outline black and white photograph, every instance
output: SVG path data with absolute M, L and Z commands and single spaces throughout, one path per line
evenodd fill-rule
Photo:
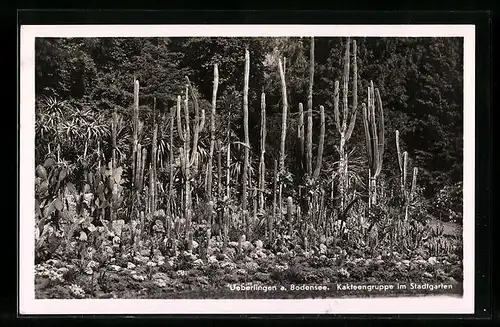
M 29 313 L 473 313 L 474 263 L 474 26 L 413 26 L 201 25 L 185 26 L 44 26 L 21 27 L 20 258 L 21 307 Z

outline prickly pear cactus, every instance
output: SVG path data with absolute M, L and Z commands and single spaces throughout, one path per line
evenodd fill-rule
M 126 182 L 122 175 L 123 171 L 122 166 L 112 169 L 111 163 L 106 167 L 102 167 L 94 172 L 87 172 L 84 177 L 84 184 L 79 196 L 77 207 L 81 215 L 83 210 L 87 210 L 91 216 L 96 217 L 100 215 L 107 209 L 111 208 L 115 210 L 121 207 L 123 200 L 123 184 Z
M 62 215 L 65 211 L 64 192 L 69 172 L 69 168 L 65 162 L 57 163 L 54 158 L 48 158 L 42 165 L 38 165 L 35 169 L 35 220 L 36 224 L 35 231 L 35 260 L 39 260 L 42 258 L 47 258 L 60 246 L 61 236 L 59 225 Z
M 44 165 L 38 165 L 35 170 L 35 218 L 46 220 L 56 214 L 63 211 L 64 206 L 62 195 L 69 169 L 64 163 L 56 163 L 52 157 L 45 160 Z

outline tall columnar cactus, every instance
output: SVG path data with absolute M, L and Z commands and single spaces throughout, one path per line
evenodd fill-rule
M 149 174 L 149 184 L 148 188 L 147 209 L 147 214 L 148 220 L 152 220 L 152 219 L 154 215 L 154 187 L 155 183 L 154 176 L 154 171 L 152 163 L 152 161 L 149 165 L 149 170 L 148 168 Z
M 281 81 L 282 91 L 282 121 L 281 134 L 280 145 L 279 166 L 280 172 L 284 172 L 285 154 L 286 130 L 287 128 L 287 118 L 288 106 L 287 93 L 285 76 L 284 69 L 281 59 L 279 59 L 279 72 Z
M 157 142 L 158 126 L 155 122 L 154 126 L 151 149 L 151 167 L 150 171 L 149 200 L 150 217 L 151 219 L 156 209 L 156 171 L 157 149 Z
M 132 119 L 133 140 L 132 143 L 132 174 L 134 183 L 132 184 L 137 187 L 137 177 L 136 179 L 137 170 L 140 160 L 138 160 L 138 141 L 139 119 L 139 81 L 134 78 L 134 99 Z
M 217 63 L 214 66 L 213 88 L 212 97 L 212 108 L 210 116 L 210 154 L 208 159 L 207 170 L 207 183 L 206 196 L 209 201 L 212 200 L 212 179 L 213 174 L 212 169 L 214 152 L 215 140 L 215 125 L 216 107 L 216 103 L 218 86 L 219 76 Z
M 222 147 L 220 139 L 218 139 L 216 143 L 217 155 L 217 177 L 218 175 L 217 182 L 217 196 L 220 200 L 222 196 Z
M 411 187 L 410 192 L 409 200 L 412 201 L 413 201 L 416 194 L 416 185 L 417 181 L 418 169 L 419 168 L 415 167 L 413 169 L 413 175 Z
M 261 97 L 261 115 L 260 138 L 260 150 L 259 173 L 259 182 L 258 186 L 259 192 L 259 209 L 262 210 L 264 209 L 265 202 L 264 196 L 266 184 L 265 186 L 265 155 L 266 133 L 267 135 L 266 126 L 266 105 L 265 94 L 266 93 L 262 92 Z
M 211 199 L 207 204 L 207 210 L 209 218 L 208 220 L 209 226 L 212 226 L 213 222 L 214 212 L 214 203 Z
M 288 233 L 291 237 L 293 230 L 293 217 L 292 213 L 293 209 L 293 200 L 291 196 L 287 197 L 287 217 L 288 229 Z
M 396 147 L 398 156 L 398 160 L 400 171 L 400 178 L 401 190 L 404 200 L 405 220 L 408 220 L 409 214 L 409 207 L 413 200 L 416 192 L 416 187 L 418 171 L 417 167 L 413 167 L 413 175 L 411 185 L 412 186 L 408 187 L 407 179 L 408 173 L 408 154 L 405 150 L 402 154 L 401 149 L 399 142 L 399 132 L 400 131 L 396 130 Z
M 321 226 L 322 225 L 323 225 L 321 229 L 322 233 L 325 233 L 325 237 L 326 235 L 326 224 L 327 222 L 325 218 L 326 214 L 325 213 L 325 207 L 324 203 L 325 197 L 325 190 L 323 189 L 320 190 L 321 194 L 320 198 L 318 220 Z
M 198 169 L 198 149 L 199 133 L 201 133 L 204 127 L 205 123 L 205 111 L 203 108 L 200 115 L 198 102 L 197 97 L 194 90 L 188 77 L 186 75 L 185 79 L 188 87 L 190 91 L 194 106 L 194 114 L 195 112 L 193 131 L 193 144 L 191 150 L 191 157 L 190 164 L 193 168 L 193 172 L 196 173 Z
M 299 102 L 299 115 L 297 131 L 297 136 L 299 144 L 298 147 L 298 161 L 297 163 L 301 172 L 303 171 L 305 166 L 304 155 L 304 123 L 304 115 L 303 104 Z
M 118 115 L 116 107 L 115 107 L 112 118 L 111 123 L 112 153 L 112 166 L 114 170 L 117 166 L 116 152 L 117 146 L 117 141 Z
M 248 202 L 251 204 L 253 199 L 253 190 L 254 188 L 252 183 L 253 181 L 252 172 L 253 171 L 249 168 L 252 167 L 252 159 L 249 155 L 248 167 L 247 172 L 248 176 L 247 177 L 247 187 L 248 193 L 247 198 L 249 198 Z M 249 213 L 248 217 L 250 218 L 251 216 Z M 250 209 L 248 209 L 248 212 L 250 212 Z M 249 235 L 248 233 L 245 235 Z
M 338 176 L 339 180 L 338 184 L 340 199 L 340 208 L 342 212 L 345 207 L 345 196 L 347 185 L 347 174 L 348 170 L 347 157 L 345 149 L 346 142 L 350 139 L 355 125 L 356 117 L 358 106 L 357 90 L 358 86 L 357 59 L 357 52 L 356 41 L 352 41 L 353 51 L 353 77 L 352 104 L 349 108 L 348 101 L 348 88 L 350 72 L 350 38 L 347 38 L 345 50 L 344 61 L 342 96 L 342 114 L 340 113 L 339 106 L 339 100 L 340 94 L 339 85 L 339 81 L 335 81 L 334 98 L 334 115 L 336 127 L 340 135 L 339 154 L 339 159 Z
M 257 188 L 254 188 L 253 191 L 253 206 L 252 221 L 253 225 L 256 221 L 257 223 L 258 202 L 258 195 L 259 193 Z
M 310 41 L 310 56 L 309 75 L 308 104 L 307 138 L 307 152 L 306 156 L 307 174 L 311 177 L 313 172 L 312 163 L 312 128 L 313 123 L 312 119 L 313 101 L 313 91 L 314 69 L 314 39 L 315 38 L 311 37 Z
M 280 183 L 279 185 L 278 198 L 279 204 L 278 202 L 279 209 L 278 207 L 279 215 L 279 219 L 280 223 L 282 221 L 283 211 L 283 203 L 282 199 L 283 187 L 283 183 Z
M 308 108 L 307 117 L 307 122 L 306 143 L 306 169 L 308 176 L 312 176 L 312 130 L 313 126 L 312 111 L 312 107 Z
M 134 159 L 135 163 L 134 184 L 136 188 L 136 190 L 140 191 L 140 186 L 141 171 L 142 171 L 141 167 L 142 161 L 142 148 L 141 144 L 137 144 L 136 151 L 136 155 Z
M 243 116 L 244 138 L 245 143 L 244 150 L 244 161 L 243 165 L 242 186 L 242 205 L 243 215 L 245 220 L 247 235 L 250 230 L 247 207 L 247 184 L 248 180 L 249 158 L 249 149 L 250 145 L 249 138 L 248 115 L 248 97 L 249 79 L 250 57 L 248 49 L 245 49 L 245 63 L 244 78 L 243 101 Z
M 173 191 L 174 175 L 174 171 L 173 167 L 174 161 L 173 139 L 173 135 L 175 116 L 175 107 L 172 107 L 170 114 L 170 123 L 169 146 L 169 178 L 168 201 L 168 208 L 170 215 L 172 215 Z M 180 97 L 178 97 L 178 102 L 177 106 L 180 106 Z
M 138 144 L 137 149 L 137 154 L 136 161 L 137 163 L 135 181 L 136 189 L 138 192 L 142 192 L 143 188 L 144 174 L 144 168 L 147 154 L 147 150 L 146 148 L 142 148 L 141 144 Z
M 231 121 L 230 112 L 228 112 L 228 118 L 227 137 L 227 141 L 226 162 L 226 194 L 227 200 L 229 200 L 231 195 L 230 184 L 230 176 L 231 156 Z
M 98 141 L 97 144 L 97 153 L 98 163 L 98 167 L 101 168 L 101 155 L 102 155 L 100 147 L 100 141 Z M 61 162 L 60 153 L 60 144 L 58 144 L 57 149 L 57 161 L 58 163 Z
M 321 104 L 320 109 L 321 124 L 320 127 L 320 137 L 318 147 L 318 151 L 316 159 L 316 166 L 314 171 L 313 178 L 315 181 L 319 177 L 322 165 L 322 160 L 324 143 L 325 133 L 325 117 L 324 108 Z
M 397 153 L 398 157 L 398 162 L 400 170 L 400 181 L 401 191 L 403 195 L 404 193 L 403 172 L 403 159 L 401 153 L 400 143 L 399 140 L 400 140 L 399 135 L 399 130 L 396 130 L 395 134 L 396 146 Z
M 275 220 L 277 203 L 277 193 L 278 165 L 277 160 L 274 160 L 274 164 L 273 183 L 273 197 L 272 214 L 268 216 L 268 235 L 270 240 L 272 241 L 273 231 L 273 225 Z
M 307 131 L 304 139 L 304 113 L 302 103 L 299 103 L 298 141 L 299 163 L 302 173 L 304 168 L 305 168 L 307 175 L 313 182 L 317 180 L 321 172 L 324 142 L 325 132 L 325 118 L 324 107 L 320 105 L 320 129 L 319 142 L 317 151 L 316 164 L 314 168 L 312 160 L 312 152 L 313 118 L 313 91 L 314 69 L 314 38 L 311 36 L 310 51 L 309 78 L 307 121 Z M 301 208 L 306 214 L 309 206 L 308 204 L 306 208 Z M 302 206 L 306 204 L 300 199 L 298 199 Z M 308 198 L 308 203 L 311 201 Z
M 372 80 L 368 89 L 368 109 L 363 102 L 362 107 L 364 122 L 364 126 L 370 174 L 369 187 L 369 204 L 377 204 L 377 179 L 381 171 L 382 167 L 385 144 L 385 133 L 384 116 L 381 98 L 378 89 L 375 89 Z M 377 111 L 375 107 L 379 108 Z
M 111 172 L 112 177 L 117 166 L 116 152 L 117 142 L 116 143 L 117 134 L 118 116 L 116 106 L 113 113 L 113 116 L 111 122 L 111 129 L 112 145 L 112 149 Z M 111 221 L 115 220 L 115 212 L 113 204 L 113 202 L 110 207 L 110 219 Z M 112 192 L 113 198 L 112 196 L 113 200 L 117 195 L 116 194 L 116 190 L 117 189 L 113 188 Z
M 139 172 L 140 173 L 139 184 L 138 183 L 139 191 L 141 192 L 143 191 L 144 183 L 144 176 L 145 166 L 147 155 L 148 152 L 146 148 L 142 148 L 141 164 Z

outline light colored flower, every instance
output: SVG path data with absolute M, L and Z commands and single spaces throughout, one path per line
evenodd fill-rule
M 147 278 L 146 277 L 142 275 L 132 274 L 132 278 L 135 280 L 139 281 L 143 281 Z
M 176 275 L 180 277 L 183 277 L 187 275 L 186 271 L 182 270 L 178 270 L 177 272 L 176 270 Z
M 213 255 L 208 258 L 208 262 L 209 264 L 213 264 L 218 263 L 218 262 L 217 258 Z
M 266 253 L 261 250 L 258 250 L 256 253 L 256 255 L 260 258 L 264 259 L 268 257 L 267 256 Z
M 221 268 L 225 268 L 227 271 L 231 271 L 235 269 L 236 268 L 236 264 L 232 263 L 234 262 L 226 261 L 222 261 L 224 262 L 221 262 L 220 266 Z
M 236 270 L 237 275 L 238 274 L 245 275 L 247 274 L 247 270 L 242 268 L 240 268 Z
M 155 279 L 154 282 L 154 284 L 161 288 L 166 287 L 166 281 L 163 279 Z
M 70 293 L 74 296 L 78 298 L 83 298 L 85 295 L 85 291 L 79 286 L 75 284 L 73 284 L 69 286 Z
M 115 236 L 113 239 L 113 246 L 116 246 L 120 244 L 121 242 L 121 240 L 119 236 Z
M 93 269 L 97 268 L 99 265 L 100 264 L 96 261 L 92 260 L 90 260 L 87 265 L 89 267 Z
M 79 240 L 83 242 L 86 242 L 87 240 L 87 234 L 83 231 L 81 231 L 80 234 Z
M 256 262 L 252 261 L 245 263 L 245 266 L 248 270 L 255 271 L 257 270 L 259 266 L 258 265 Z
M 339 274 L 343 276 L 348 278 L 350 275 L 350 274 L 347 270 L 346 268 L 340 268 L 339 270 Z

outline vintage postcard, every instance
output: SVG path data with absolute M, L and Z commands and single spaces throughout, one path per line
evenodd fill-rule
M 210 314 L 474 313 L 474 228 L 475 30 L 473 25 L 408 25 L 21 25 L 20 38 L 20 178 L 19 308 L 21 314 Z

